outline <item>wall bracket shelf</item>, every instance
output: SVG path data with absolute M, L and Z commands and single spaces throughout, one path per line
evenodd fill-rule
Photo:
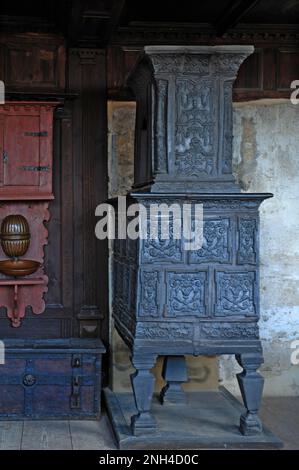
M 31 305 L 33 313 L 38 314 L 42 313 L 45 307 L 45 303 L 43 299 L 43 295 L 47 290 L 48 277 L 44 275 L 44 276 L 36 278 L 8 279 L 0 279 L 0 292 L 1 296 L 0 307 L 6 307 L 7 311 L 7 316 L 11 321 L 11 325 L 14 327 L 19 327 L 25 315 L 26 305 Z

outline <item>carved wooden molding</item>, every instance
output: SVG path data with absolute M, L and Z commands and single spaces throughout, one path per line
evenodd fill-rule
M 105 50 L 101 49 L 81 48 L 72 48 L 70 51 L 70 55 L 77 55 L 80 59 L 80 65 L 95 65 L 97 57 L 105 54 Z
M 217 37 L 216 29 L 207 24 L 194 24 L 189 26 L 178 24 L 170 24 L 158 27 L 157 24 L 146 23 L 128 27 L 120 27 L 114 34 L 111 39 L 111 45 L 133 45 L 162 44 L 205 44 L 208 42 L 215 44 L 249 43 L 268 43 L 272 44 L 287 43 L 298 44 L 299 34 L 298 25 L 285 25 L 241 24 L 225 33 L 222 37 Z

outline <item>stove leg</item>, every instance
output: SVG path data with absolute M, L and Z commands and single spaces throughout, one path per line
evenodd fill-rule
M 156 428 L 156 424 L 154 419 L 150 412 L 151 408 L 152 398 L 154 390 L 155 379 L 153 375 L 150 371 L 155 364 L 157 356 L 155 355 L 143 355 L 139 354 L 133 354 L 132 359 L 132 363 L 136 370 L 134 374 L 131 375 L 131 381 L 134 395 L 135 403 L 138 412 L 139 413 L 131 417 L 131 427 L 133 435 L 141 435 L 154 432 Z
M 162 374 L 162 376 L 167 383 L 166 384 L 161 391 L 160 395 L 160 399 L 163 404 L 186 404 L 187 401 L 185 392 L 182 388 L 182 383 L 187 382 L 188 378 L 187 374 L 186 361 L 184 356 L 166 356 L 164 359 Z
M 262 396 L 264 381 L 263 377 L 257 372 L 257 370 L 263 362 L 263 357 L 261 353 L 245 353 L 236 356 L 237 361 L 243 369 L 242 373 L 237 374 L 238 381 L 244 404 L 247 410 L 244 414 L 241 415 L 240 422 L 240 432 L 244 435 L 255 435 L 262 432 L 262 424 L 258 414 Z

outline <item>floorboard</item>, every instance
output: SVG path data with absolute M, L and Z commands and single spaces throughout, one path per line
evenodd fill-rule
M 0 450 L 64 450 L 105 450 L 116 449 L 114 439 L 107 416 L 104 413 L 100 421 L 22 421 L 0 421 Z M 261 416 L 264 423 L 273 433 L 283 441 L 285 449 L 295 449 L 299 450 L 299 397 L 280 397 L 270 398 L 266 397 L 263 401 L 261 412 Z
M 23 430 L 23 421 L 0 421 L 0 450 L 21 450 L 21 445 Z
M 46 421 L 25 421 L 24 424 L 21 448 L 23 450 L 71 450 L 72 446 L 69 422 L 67 421 Z
M 100 421 L 70 421 L 70 425 L 72 444 L 74 450 L 95 450 L 108 449 L 116 449 L 108 421 L 107 415 L 103 415 Z
M 264 398 L 260 414 L 263 421 L 271 430 L 276 435 L 284 442 L 284 449 L 299 449 L 299 397 L 269 397 Z

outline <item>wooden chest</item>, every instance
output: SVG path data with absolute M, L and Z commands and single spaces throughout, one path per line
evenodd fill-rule
M 11 340 L 4 340 L 5 348 L 5 364 L 0 366 L 0 419 L 78 419 L 95 419 L 99 417 L 100 413 L 101 379 L 101 370 L 102 354 L 106 351 L 100 340 L 86 339 L 40 340 Z

